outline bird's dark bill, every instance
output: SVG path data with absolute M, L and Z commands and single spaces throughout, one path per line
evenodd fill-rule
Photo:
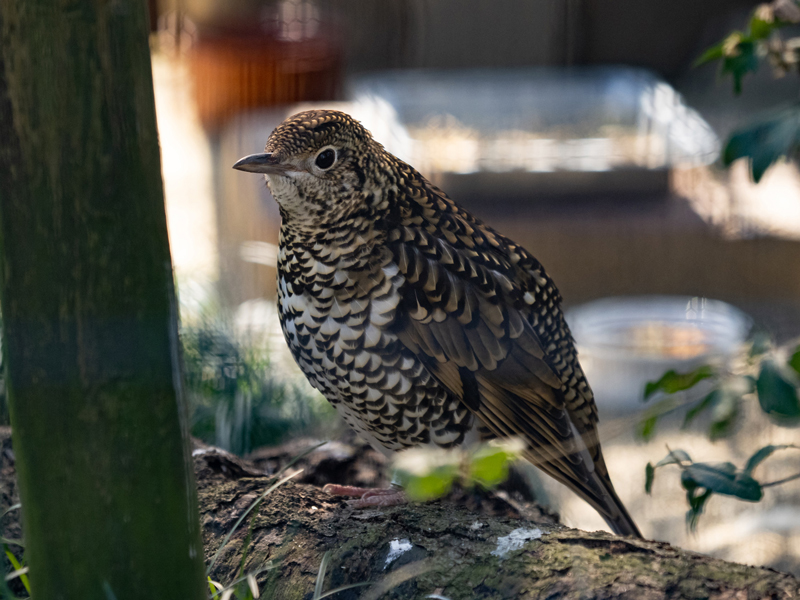
M 232 168 L 243 171 L 256 173 L 271 174 L 277 174 L 285 171 L 287 167 L 281 163 L 279 159 L 271 153 L 262 153 L 258 154 L 253 154 L 242 158 L 234 164 Z

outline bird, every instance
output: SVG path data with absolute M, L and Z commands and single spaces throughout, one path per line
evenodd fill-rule
M 278 258 L 278 312 L 284 337 L 299 367 L 350 427 L 387 456 L 411 447 L 466 448 L 483 441 L 516 437 L 524 441 L 523 459 L 572 490 L 597 510 L 616 534 L 641 538 L 641 533 L 615 491 L 602 454 L 597 428 L 598 411 L 561 307 L 562 296 L 540 262 L 530 252 L 463 209 L 415 169 L 390 153 L 352 116 L 335 110 L 311 110 L 292 115 L 271 132 L 263 152 L 243 157 L 232 168 L 264 175 L 281 217 Z M 381 495 L 393 492 L 372 490 L 363 494 L 360 505 L 382 505 Z M 364 489 L 328 485 L 329 492 L 358 496 Z

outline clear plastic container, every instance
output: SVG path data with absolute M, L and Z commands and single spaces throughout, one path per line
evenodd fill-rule
M 397 130 L 385 142 L 387 149 L 427 174 L 444 173 L 470 174 L 518 171 L 533 173 L 590 171 L 597 172 L 630 169 L 667 169 L 680 164 L 707 164 L 717 159 L 720 146 L 717 136 L 699 114 L 684 104 L 677 91 L 648 71 L 630 67 L 606 67 L 436 71 L 432 70 L 389 72 L 357 78 L 351 89 L 351 99 L 385 122 L 377 127 Z
M 723 360 L 733 355 L 745 340 L 751 327 L 751 319 L 736 308 L 722 301 L 692 297 L 644 296 L 640 297 L 608 298 L 581 305 L 567 312 L 567 320 L 577 344 L 581 364 L 594 391 L 600 412 L 617 413 L 642 408 L 643 393 L 646 382 L 658 380 L 667 370 L 688 371 L 710 361 Z

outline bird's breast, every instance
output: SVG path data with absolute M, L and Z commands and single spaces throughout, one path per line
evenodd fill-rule
M 462 443 L 473 424 L 470 412 L 433 378 L 421 360 L 399 341 L 392 327 L 400 309 L 403 278 L 388 251 L 374 253 L 369 260 L 353 262 L 346 252 L 332 248 L 322 252 L 326 260 L 314 258 L 315 250 L 306 248 L 299 253 L 285 247 L 279 259 L 279 311 L 285 338 L 297 362 L 310 381 L 336 407 L 344 420 L 382 450 L 393 450 L 424 444 L 451 445 Z

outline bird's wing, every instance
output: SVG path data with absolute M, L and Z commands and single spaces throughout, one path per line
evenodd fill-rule
M 560 307 L 560 295 L 540 264 L 526 251 L 473 218 L 423 178 L 410 174 L 406 182 L 408 203 L 400 202 L 389 229 L 388 243 L 403 278 L 402 298 L 393 327 L 401 342 L 424 360 L 431 373 L 477 415 L 494 436 L 522 436 L 529 445 L 528 459 L 553 477 L 575 489 L 595 506 L 606 507 L 607 487 L 597 479 L 609 479 L 600 451 L 596 429 L 597 414 L 591 393 L 578 363 L 574 346 Z

